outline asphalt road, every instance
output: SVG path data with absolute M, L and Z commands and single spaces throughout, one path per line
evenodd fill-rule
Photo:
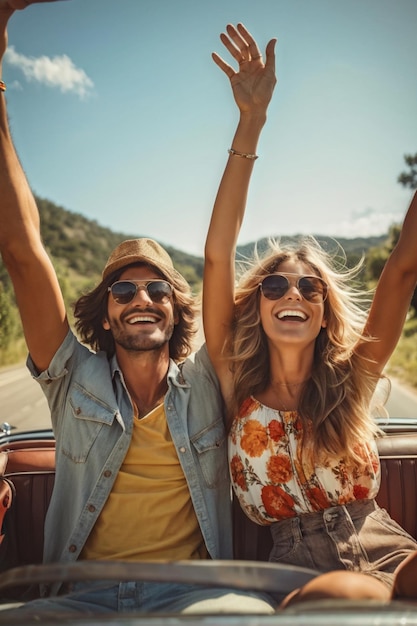
M 32 379 L 25 366 L 21 366 L 8 369 L 0 370 L 0 424 L 7 422 L 20 430 L 27 430 L 50 427 L 50 420 L 48 407 L 39 385 Z M 392 381 L 392 391 L 386 407 L 391 417 L 408 417 L 417 418 L 417 393 L 401 385 L 396 381 Z
M 8 369 L 0 370 L 0 424 L 7 422 L 20 430 L 29 430 L 41 428 L 47 428 L 51 426 L 51 422 L 47 403 L 37 382 L 33 380 L 25 366 L 21 366 Z

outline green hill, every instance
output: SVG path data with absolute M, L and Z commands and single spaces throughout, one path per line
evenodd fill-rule
M 44 243 L 49 252 L 54 259 L 59 259 L 63 265 L 85 277 L 98 278 L 112 249 L 125 239 L 144 236 L 148 234 L 115 232 L 108 228 L 100 226 L 96 220 L 91 220 L 78 213 L 67 210 L 45 199 L 36 197 L 41 219 L 41 230 Z M 177 269 L 186 275 L 187 280 L 193 285 L 198 285 L 202 279 L 203 267 L 203 258 L 199 256 L 194 256 L 179 250 L 171 245 L 161 242 L 170 254 Z M 359 237 L 350 239 L 344 238 L 337 238 L 337 242 L 341 245 L 347 256 L 359 258 L 371 248 L 382 246 L 388 235 L 367 238 Z M 267 239 L 262 239 L 257 242 L 253 242 L 238 246 L 238 254 L 244 257 L 251 256 L 256 244 L 260 252 L 266 247 Z M 315 236 L 326 249 L 336 249 L 335 238 L 317 235 Z M 290 238 L 282 237 L 283 241 Z
M 324 235 L 313 235 L 320 243 L 323 248 L 331 253 L 339 251 L 341 246 L 346 256 L 347 263 L 351 266 L 357 263 L 361 257 L 373 248 L 378 248 L 384 245 L 387 239 L 387 234 L 379 236 L 365 237 L 348 238 L 323 236 Z M 260 254 L 267 248 L 268 242 L 268 238 L 263 238 L 255 242 L 248 243 L 238 247 L 237 252 L 239 257 L 244 259 L 251 257 L 255 246 Z M 276 236 L 276 239 L 283 242 L 299 239 L 303 235 L 296 235 L 292 236 Z
M 139 233 L 117 233 L 101 226 L 94 220 L 89 220 L 80 214 L 69 211 L 45 199 L 36 197 L 41 219 L 41 231 L 43 242 L 54 263 L 71 320 L 72 314 L 72 303 L 84 292 L 88 291 L 100 281 L 102 270 L 111 252 L 122 240 L 143 236 Z M 0 366 L 21 361 L 25 357 L 26 352 L 20 320 L 10 279 L 0 258 Z M 161 242 L 172 257 L 175 266 L 185 277 L 196 293 L 200 290 L 203 271 L 203 259 L 186 253 Z
M 46 248 L 56 264 L 58 272 L 83 281 L 93 282 L 99 279 L 103 267 L 112 249 L 125 239 L 144 236 L 148 234 L 115 232 L 99 225 L 97 221 L 89 219 L 78 213 L 67 210 L 46 199 L 36 197 L 41 219 L 41 233 Z M 170 254 L 177 269 L 183 273 L 192 286 L 198 287 L 201 281 L 203 272 L 203 257 L 191 255 L 163 242 L 161 242 Z M 386 239 L 386 235 L 378 237 L 346 239 L 341 237 L 337 239 L 348 256 L 359 257 L 371 248 L 381 246 Z M 251 256 L 256 242 L 238 246 L 238 255 L 242 257 Z M 327 248 L 335 247 L 334 239 L 318 235 L 317 239 Z M 8 279 L 0 260 L 0 279 L 4 287 Z M 256 244 L 260 252 L 266 247 L 267 239 L 261 239 Z
M 44 198 L 36 197 L 41 219 L 41 230 L 43 241 L 54 263 L 71 319 L 72 304 L 82 293 L 89 290 L 99 282 L 102 269 L 112 249 L 124 239 L 148 235 L 140 233 L 118 233 L 99 225 L 97 221 L 88 219 L 82 215 L 65 209 Z M 0 365 L 21 360 L 26 351 L 19 317 L 10 280 L 0 259 Z M 161 242 L 172 257 L 175 267 L 181 272 L 191 285 L 195 293 L 199 293 L 203 272 L 203 258 L 185 253 L 170 245 Z M 370 238 L 338 239 L 346 253 L 349 264 L 354 263 L 368 250 L 382 248 L 388 236 Z M 256 243 L 254 242 L 238 247 L 238 256 L 245 258 L 250 257 L 256 244 L 260 252 L 264 248 L 267 240 L 263 239 Z M 335 248 L 335 242 L 333 238 L 316 236 L 326 248 Z M 382 256 L 382 264 L 386 256 L 385 252 Z
M 41 231 L 44 244 L 54 260 L 59 259 L 64 266 L 83 276 L 95 279 L 99 278 L 100 274 L 111 251 L 124 239 L 148 236 L 136 233 L 118 233 L 101 226 L 94 220 L 90 220 L 80 214 L 69 211 L 47 200 L 36 197 L 41 219 Z M 180 251 L 174 247 L 163 244 L 171 256 L 177 269 L 183 273 L 192 285 L 200 283 L 202 277 L 203 265 L 203 259 Z

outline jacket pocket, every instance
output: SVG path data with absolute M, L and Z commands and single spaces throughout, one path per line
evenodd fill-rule
M 102 428 L 111 426 L 115 417 L 115 409 L 111 407 L 89 393 L 82 387 L 75 383 L 69 392 L 69 405 L 66 410 L 70 413 L 64 421 L 62 441 L 62 452 L 73 461 L 77 463 L 84 463 Z
M 224 480 L 229 480 L 227 460 L 227 456 L 226 435 L 223 420 L 220 418 L 209 426 L 192 436 L 190 440 L 196 454 L 206 485 L 211 488 L 215 488 Z

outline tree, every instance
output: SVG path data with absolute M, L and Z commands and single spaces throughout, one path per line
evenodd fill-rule
M 412 189 L 417 189 L 417 153 L 413 155 L 404 155 L 404 159 L 407 166 L 410 168 L 408 172 L 402 172 L 397 179 L 399 183 L 406 187 L 410 187 Z M 414 292 L 411 302 L 411 306 L 413 307 L 415 313 L 417 313 L 417 288 Z
M 389 230 L 386 240 L 382 245 L 373 247 L 368 250 L 366 254 L 365 274 L 365 278 L 372 288 L 375 286 L 381 274 L 387 260 L 397 243 L 401 232 L 401 226 L 398 224 L 392 224 Z M 410 304 L 414 317 L 417 313 L 417 288 L 412 297 Z
M 404 155 L 404 159 L 407 166 L 411 169 L 407 172 L 402 172 L 397 179 L 399 183 L 406 187 L 410 187 L 412 189 L 417 189 L 417 153 L 413 155 Z

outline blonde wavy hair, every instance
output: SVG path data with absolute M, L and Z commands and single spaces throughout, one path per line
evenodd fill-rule
M 234 319 L 230 343 L 226 348 L 233 376 L 233 396 L 230 408 L 230 418 L 236 416 L 242 402 L 251 395 L 256 395 L 267 387 L 270 381 L 270 367 L 268 341 L 261 324 L 259 305 L 260 292 L 259 283 L 266 275 L 279 271 L 279 267 L 284 261 L 297 260 L 309 266 L 313 273 L 325 280 L 328 285 L 328 295 L 324 304 L 324 314 L 327 321 L 327 328 L 322 328 L 316 340 L 313 367 L 311 377 L 303 389 L 298 409 L 306 433 L 311 433 L 311 441 L 307 442 L 315 459 L 323 452 L 327 455 L 338 457 L 342 455 L 347 459 L 360 460 L 361 443 L 379 434 L 379 430 L 370 413 L 370 402 L 378 380 L 370 370 L 368 361 L 354 351 L 359 341 L 373 341 L 364 335 L 364 327 L 370 302 L 370 293 L 354 285 L 363 264 L 363 259 L 352 269 L 348 268 L 340 247 L 332 254 L 326 252 L 314 237 L 304 237 L 298 240 L 282 244 L 276 240 L 270 240 L 267 252 L 260 257 L 256 249 L 253 260 L 240 265 L 249 265 L 239 279 L 236 287 Z

